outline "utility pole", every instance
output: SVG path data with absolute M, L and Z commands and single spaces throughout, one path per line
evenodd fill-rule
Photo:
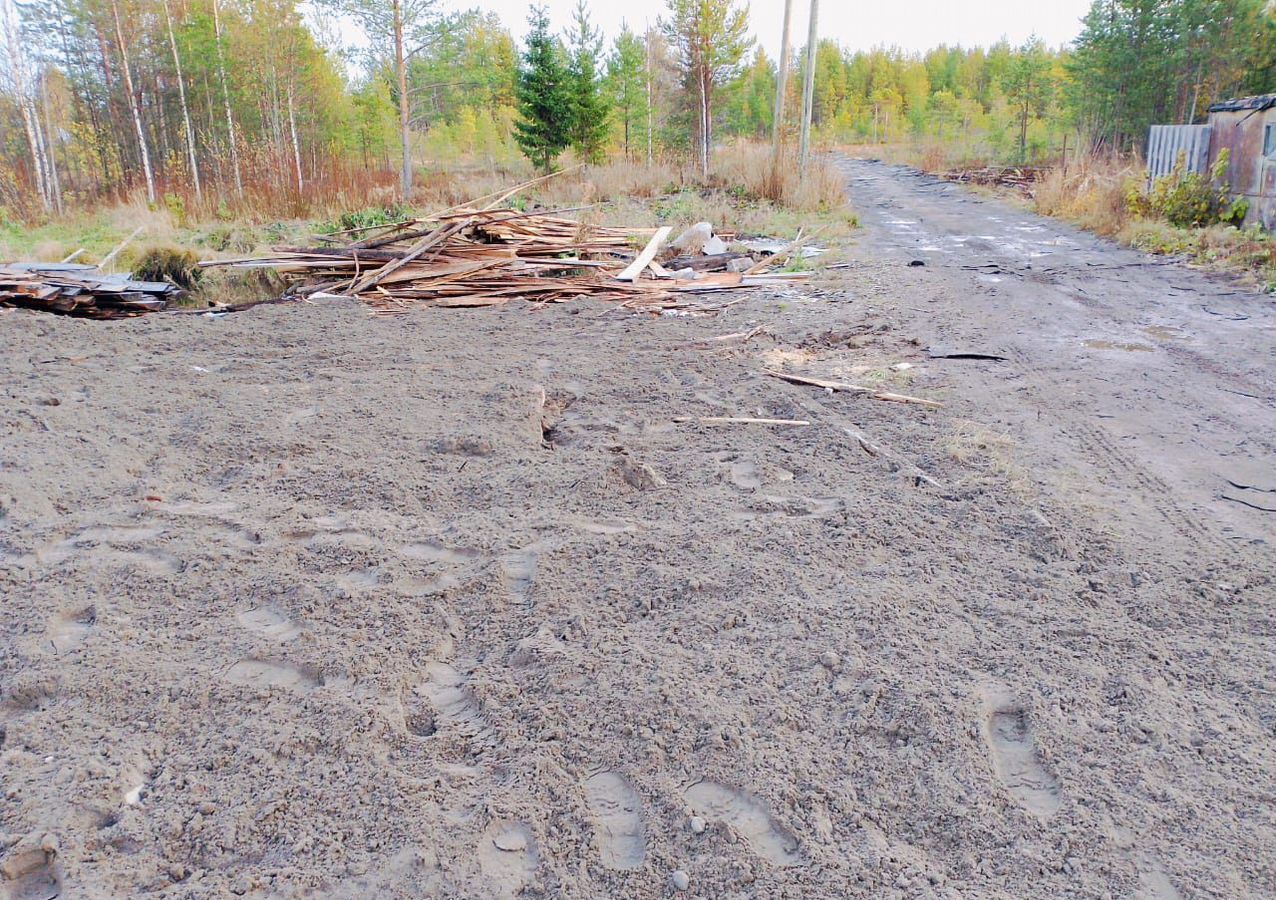
M 814 82 L 817 41 L 818 0 L 811 0 L 809 30 L 806 52 L 802 115 L 799 144 L 799 169 L 801 176 L 805 179 L 810 153 L 810 137 L 813 109 Z
M 774 108 L 772 138 L 772 147 L 773 167 L 778 168 L 782 140 L 787 83 L 790 60 L 790 31 L 793 0 L 785 0 L 781 47 L 777 75 L 777 87 Z

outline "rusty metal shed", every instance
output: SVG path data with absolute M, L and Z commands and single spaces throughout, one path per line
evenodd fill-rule
M 1267 230 L 1276 230 L 1276 93 L 1224 101 L 1210 105 L 1208 121 L 1210 129 L 1209 158 L 1211 165 L 1225 147 L 1230 153 L 1227 179 L 1232 193 L 1250 200 L 1246 224 L 1261 223 Z

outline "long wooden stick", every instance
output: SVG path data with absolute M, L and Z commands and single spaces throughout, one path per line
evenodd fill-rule
M 806 420 L 745 417 L 698 417 L 680 416 L 674 417 L 672 421 L 679 423 L 720 424 L 755 424 L 785 426 L 809 426 L 811 422 Z
M 793 383 L 809 385 L 832 390 L 864 394 L 878 400 L 912 404 L 935 408 L 942 408 L 942 402 L 876 390 L 868 387 L 807 377 L 764 368 L 763 374 Z
M 583 168 L 584 162 L 573 166 L 547 174 L 515 186 L 501 194 L 482 208 L 485 211 L 493 208 L 505 200 L 525 189 L 556 177 L 567 172 Z
M 643 270 L 652 262 L 663 243 L 668 237 L 672 230 L 672 226 L 664 226 L 657 230 L 641 253 L 621 272 L 615 277 L 619 280 L 632 281 L 636 280 Z
M 107 267 L 122 250 L 139 234 L 143 231 L 145 226 L 138 226 L 135 230 L 111 251 L 97 266 L 104 271 Z

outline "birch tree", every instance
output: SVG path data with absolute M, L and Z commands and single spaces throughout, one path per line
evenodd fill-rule
M 224 109 L 228 140 L 237 194 L 243 195 L 243 181 L 234 120 L 232 112 L 229 89 L 227 80 L 221 23 L 219 0 L 212 0 L 215 39 L 218 71 Z
M 190 174 L 197 199 L 202 200 L 202 189 L 196 153 L 195 137 L 187 99 L 185 81 L 173 26 L 173 22 L 169 0 L 163 0 L 163 6 L 178 88 L 190 169 Z
M 111 0 L 110 5 L 113 18 L 117 44 L 129 107 L 135 130 L 140 158 L 147 190 L 148 203 L 155 203 L 157 198 L 155 179 L 143 124 L 139 97 L 134 85 L 128 47 L 122 27 L 118 0 Z
M 35 112 L 34 101 L 28 88 L 28 72 L 29 62 L 24 52 L 19 20 L 16 9 L 10 0 L 0 0 L 0 25 L 3 29 L 7 55 L 7 74 L 8 88 L 15 100 L 22 122 L 32 162 L 33 174 L 42 205 L 47 209 L 51 206 L 51 195 L 46 163 L 42 150 L 43 145 L 37 130 L 39 125 Z

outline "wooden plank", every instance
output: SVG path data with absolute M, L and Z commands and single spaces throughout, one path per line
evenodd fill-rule
M 672 226 L 664 226 L 657 230 L 641 253 L 621 272 L 615 277 L 619 280 L 626 281 L 635 281 L 641 273 L 654 259 L 664 241 L 667 239 L 672 230 Z

